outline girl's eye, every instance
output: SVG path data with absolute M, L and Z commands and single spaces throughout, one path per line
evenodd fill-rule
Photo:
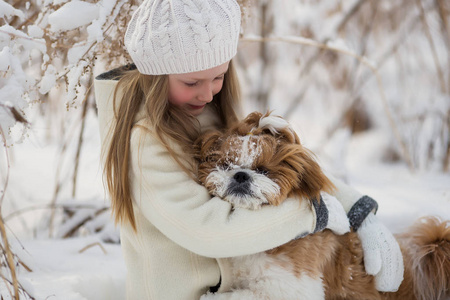
M 193 87 L 197 85 L 199 83 L 197 82 L 191 83 L 185 82 L 184 84 L 189 87 Z
M 220 76 L 215 78 L 214 80 L 223 80 L 224 79 L 224 75 L 222 75 Z

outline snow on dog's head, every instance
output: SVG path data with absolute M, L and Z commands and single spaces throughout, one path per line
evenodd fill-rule
M 325 176 L 309 151 L 301 145 L 297 135 L 286 120 L 276 116 L 254 112 L 227 130 L 209 132 L 201 136 L 196 143 L 197 157 L 199 163 L 198 172 L 199 181 L 206 187 L 211 194 L 219 197 L 231 203 L 236 208 L 259 209 L 263 204 L 278 205 L 289 195 L 310 198 L 320 198 L 319 191 L 326 191 L 331 192 L 333 185 Z

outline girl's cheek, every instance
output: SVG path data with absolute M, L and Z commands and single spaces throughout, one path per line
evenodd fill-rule
M 190 101 L 191 100 L 193 96 L 193 92 L 189 89 L 185 88 L 179 88 L 175 91 L 172 91 L 170 94 L 169 101 L 173 104 L 178 105 L 183 104 Z
M 218 94 L 221 90 L 223 86 L 223 82 L 221 81 L 214 85 L 213 94 L 214 95 Z

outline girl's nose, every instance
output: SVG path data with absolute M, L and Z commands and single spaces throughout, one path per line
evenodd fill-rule
M 213 92 L 212 85 L 209 83 L 205 83 L 202 88 L 198 97 L 198 99 L 204 102 L 211 102 L 213 98 Z

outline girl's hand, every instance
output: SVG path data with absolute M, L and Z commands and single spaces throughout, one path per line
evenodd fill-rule
M 364 254 L 364 261 L 366 272 L 371 275 L 375 276 L 375 281 L 377 290 L 383 292 L 392 292 L 398 290 L 403 278 L 403 274 L 404 268 L 402 254 L 399 245 L 392 234 L 376 217 L 373 213 L 370 213 L 362 223 L 357 232 L 359 238 L 361 242 Z
M 345 211 L 341 203 L 333 196 L 326 193 L 322 193 L 322 199 L 326 205 L 328 212 L 328 222 L 325 228 L 331 230 L 338 235 L 342 235 L 350 231 L 350 227 L 349 220 Z

